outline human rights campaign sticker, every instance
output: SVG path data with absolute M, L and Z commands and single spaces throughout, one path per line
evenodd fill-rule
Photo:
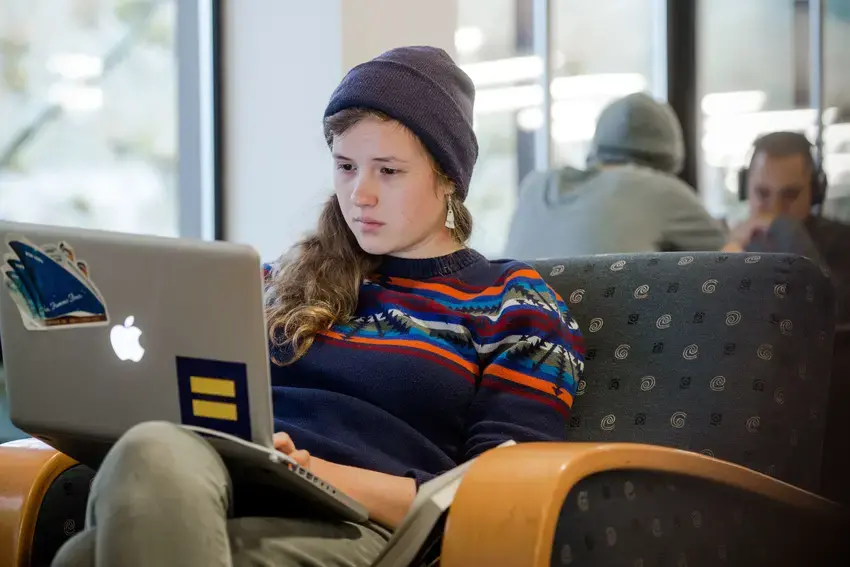
M 247 369 L 245 363 L 239 363 L 187 357 L 176 357 L 176 365 L 178 381 L 182 424 L 201 427 L 233 435 L 248 441 L 252 441 L 251 428 L 251 419 L 248 394 Z

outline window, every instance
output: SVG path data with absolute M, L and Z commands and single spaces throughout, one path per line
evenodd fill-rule
M 178 0 L 145 1 L 133 0 L 5 0 L 0 3 L 0 215 L 2 219 L 165 235 L 180 235 L 178 147 Z M 200 61 L 199 57 L 186 56 L 188 61 Z
M 809 107 L 808 5 L 792 0 L 749 0 L 745 3 L 734 0 L 712 0 L 699 3 L 698 23 L 700 43 L 698 54 L 698 81 L 700 88 L 702 165 L 699 186 L 707 208 L 715 216 L 728 218 L 733 225 L 747 212 L 738 199 L 737 173 L 748 162 L 751 145 L 758 136 L 775 130 L 791 130 L 805 132 L 814 140 L 816 111 Z
M 534 167 L 534 135 L 543 123 L 543 88 L 540 82 L 544 69 L 542 54 L 535 54 L 533 40 L 534 0 L 458 0 L 459 12 L 456 40 L 457 59 L 477 85 L 476 127 L 480 148 L 480 155 L 467 203 L 475 218 L 476 224 L 471 245 L 490 257 L 501 255 L 515 206 L 520 182 Z M 653 46 L 654 27 L 659 20 L 658 0 L 608 0 L 602 3 L 589 0 L 551 0 L 552 68 L 554 166 L 568 164 L 583 167 L 599 110 L 614 98 L 633 92 L 653 89 L 652 81 L 659 61 Z
M 635 92 L 655 90 L 653 83 L 658 60 L 656 50 L 663 49 L 654 33 L 656 24 L 665 25 L 656 10 L 657 0 L 555 0 L 553 4 L 555 24 L 552 29 L 553 80 L 552 85 L 552 134 L 554 146 L 554 165 L 568 165 L 579 168 L 584 167 L 597 120 L 602 109 L 613 100 Z M 663 66 L 657 69 L 659 74 L 667 72 Z M 535 119 L 542 120 L 542 112 Z
M 824 145 L 824 168 L 830 183 L 828 195 L 829 201 L 824 213 L 850 223 L 850 76 L 846 71 L 850 66 L 850 0 L 827 0 L 824 21 L 824 85 L 825 107 L 836 109 L 825 114 Z
M 498 256 L 503 249 L 511 214 L 514 208 L 520 173 L 519 152 L 523 142 L 517 128 L 517 115 L 524 106 L 535 104 L 534 98 L 529 104 L 526 99 L 535 89 L 534 84 L 542 70 L 542 60 L 533 56 L 530 29 L 530 0 L 458 0 L 458 26 L 455 39 L 457 63 L 470 75 L 476 86 L 475 128 L 479 144 L 479 156 L 466 204 L 473 214 L 475 225 L 470 245 L 489 257 Z M 527 42 L 520 38 L 519 28 L 526 28 Z

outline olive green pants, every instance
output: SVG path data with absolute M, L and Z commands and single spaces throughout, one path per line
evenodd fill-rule
M 200 437 L 175 425 L 162 422 L 140 424 L 127 432 L 108 453 L 94 480 L 88 505 L 86 530 L 69 540 L 60 550 L 52 565 L 56 567 L 205 567 L 246 566 L 365 567 L 372 564 L 391 534 L 379 526 L 288 517 L 283 509 L 279 517 L 251 517 L 229 518 L 233 490 L 227 469 L 216 451 Z

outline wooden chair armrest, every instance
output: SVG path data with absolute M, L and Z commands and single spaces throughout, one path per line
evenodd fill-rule
M 32 540 L 41 503 L 49 487 L 60 474 L 75 464 L 74 460 L 36 439 L 24 439 L 0 445 L 0 528 L 0 567 L 17 567 L 28 565 L 32 547 Z
M 840 508 L 830 501 L 746 468 L 699 454 L 657 446 L 623 443 L 528 443 L 491 451 L 479 457 L 464 477 L 449 512 L 443 542 L 441 564 L 445 567 L 469 567 L 498 565 L 502 567 L 541 567 L 550 565 L 553 541 L 562 506 L 570 490 L 582 479 L 598 473 L 614 470 L 644 470 L 683 475 L 733 487 L 798 508 L 837 514 Z

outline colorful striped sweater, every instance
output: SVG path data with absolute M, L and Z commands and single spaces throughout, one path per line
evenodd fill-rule
M 275 430 L 289 432 L 297 447 L 334 462 L 414 478 L 418 484 L 505 441 L 555 441 L 564 439 L 569 411 L 584 366 L 581 334 L 562 300 L 531 267 L 515 261 L 490 261 L 469 249 L 438 258 L 415 260 L 386 257 L 378 273 L 363 282 L 354 318 L 320 335 L 303 358 L 290 366 L 271 365 Z

